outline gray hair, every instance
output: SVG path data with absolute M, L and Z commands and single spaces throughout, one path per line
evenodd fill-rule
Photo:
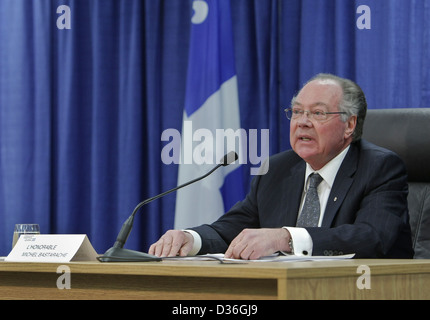
M 342 78 L 331 74 L 321 73 L 315 76 L 306 83 L 316 80 L 332 80 L 339 84 L 343 91 L 343 95 L 338 107 L 340 112 L 347 112 L 341 115 L 341 119 L 344 123 L 353 115 L 357 116 L 357 122 L 355 130 L 352 136 L 353 141 L 357 141 L 361 139 L 365 117 L 367 112 L 367 104 L 364 92 L 362 90 L 356 83 L 348 79 Z M 296 97 L 294 97 L 292 101 L 295 101 Z

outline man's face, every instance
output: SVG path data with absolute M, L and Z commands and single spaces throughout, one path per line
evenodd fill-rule
M 356 122 L 356 116 L 352 117 L 346 122 L 342 121 L 339 114 L 333 114 L 327 115 L 327 119 L 323 121 L 317 121 L 311 118 L 305 112 L 301 117 L 291 120 L 290 133 L 290 143 L 294 151 L 303 159 L 312 166 L 313 170 L 318 170 L 339 154 L 343 149 L 351 143 L 352 139 L 352 134 L 355 128 Z M 331 80 L 314 80 L 309 83 L 300 91 L 292 107 L 311 112 L 317 110 L 328 112 L 338 112 L 338 106 L 342 96 L 342 89 L 337 83 Z

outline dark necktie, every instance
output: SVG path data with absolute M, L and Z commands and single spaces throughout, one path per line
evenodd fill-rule
M 320 184 L 323 179 L 319 174 L 312 173 L 309 178 L 309 185 L 302 211 L 297 221 L 296 227 L 317 227 L 318 225 L 320 213 L 320 204 L 318 195 L 317 190 L 318 185 Z

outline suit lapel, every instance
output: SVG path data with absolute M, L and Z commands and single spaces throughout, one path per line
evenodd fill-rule
M 322 223 L 322 227 L 330 227 L 332 223 L 334 218 L 345 198 L 354 180 L 352 177 L 355 172 L 357 168 L 358 160 L 358 148 L 355 144 L 351 144 L 350 150 L 348 152 L 337 174 L 331 191 L 328 199 Z
M 302 161 L 291 168 L 291 175 L 286 178 L 283 183 L 283 202 L 286 209 L 285 220 L 285 226 L 295 226 L 298 214 L 302 193 L 304 186 L 304 178 L 306 166 L 304 161 Z

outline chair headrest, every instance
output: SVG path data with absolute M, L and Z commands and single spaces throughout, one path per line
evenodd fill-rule
M 406 108 L 402 109 L 368 109 L 363 130 L 363 138 L 375 144 L 393 151 L 399 155 L 405 162 L 408 174 L 408 181 L 413 182 L 430 182 L 430 108 Z

